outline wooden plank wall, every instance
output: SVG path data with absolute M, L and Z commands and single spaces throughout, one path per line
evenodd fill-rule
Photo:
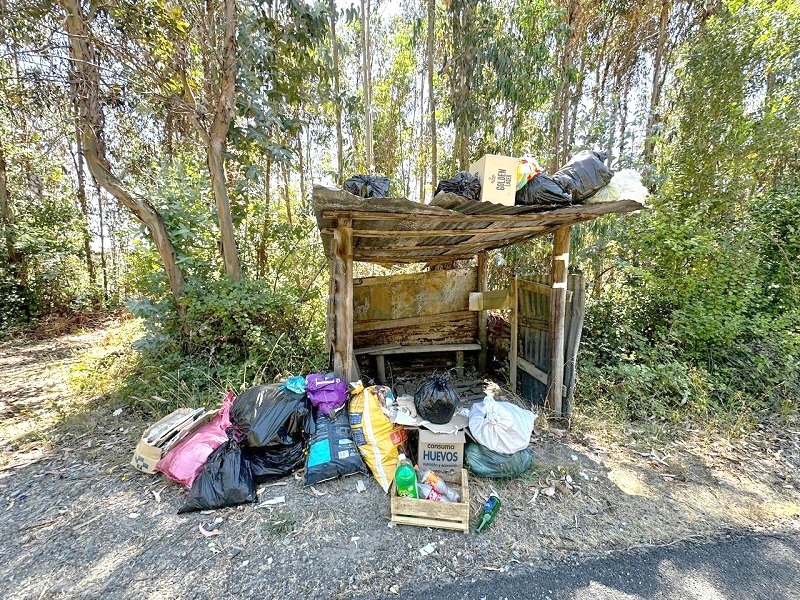
M 549 294 L 540 293 L 519 287 L 519 355 L 545 373 L 550 373 L 550 364 L 549 333 L 550 303 Z M 580 332 L 582 328 L 585 296 L 583 275 L 568 275 L 567 289 L 573 292 L 571 300 L 567 301 L 565 319 L 565 354 L 564 383 L 566 390 L 564 401 L 563 414 L 568 415 L 570 411 L 574 392 L 575 376 L 575 360 L 580 340 Z M 538 405 L 543 405 L 547 394 L 547 386 L 521 369 L 518 374 L 521 385 L 518 389 L 525 398 Z M 519 279 L 550 286 L 550 278 L 546 275 L 521 276 Z
M 465 343 L 476 342 L 478 335 L 478 313 L 469 309 L 469 294 L 478 290 L 477 270 L 473 267 L 461 269 L 432 271 L 420 273 L 358 279 L 354 280 L 353 293 L 354 327 L 354 346 L 359 348 L 396 343 L 410 345 Z

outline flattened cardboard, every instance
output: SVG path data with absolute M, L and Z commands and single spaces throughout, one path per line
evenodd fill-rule
M 467 427 L 468 425 L 468 411 L 464 412 L 464 409 L 455 413 L 450 421 L 444 424 L 434 424 L 421 418 L 414 409 L 413 404 L 413 399 L 409 396 L 402 396 L 396 400 L 397 408 L 383 409 L 384 415 L 385 413 L 392 423 L 414 428 L 424 428 L 437 433 L 455 433 Z
M 146 429 L 136 447 L 131 463 L 134 468 L 143 472 L 151 474 L 155 472 L 155 467 L 165 452 L 198 427 L 209 420 L 218 411 L 206 411 L 202 409 L 181 408 L 171 413 Z

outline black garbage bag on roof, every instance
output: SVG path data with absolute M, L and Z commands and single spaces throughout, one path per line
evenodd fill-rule
M 354 195 L 366 198 L 383 198 L 388 197 L 390 184 L 389 178 L 384 176 L 378 175 L 357 174 L 346 180 L 343 185 L 344 190 Z
M 269 451 L 282 451 L 285 446 L 302 445 L 313 430 L 313 422 L 310 403 L 306 395 L 293 392 L 281 384 L 269 384 L 248 389 L 238 395 L 230 409 L 230 417 L 238 439 L 246 446 L 252 448 L 265 448 Z
M 440 180 L 436 189 L 434 196 L 441 192 L 454 193 L 467 199 L 473 201 L 479 201 L 481 197 L 481 184 L 478 178 L 466 171 L 461 171 L 449 179 Z
M 502 478 L 514 478 L 523 474 L 532 465 L 532 453 L 527 447 L 513 454 L 504 454 L 496 452 L 478 443 L 472 443 L 467 445 L 465 452 L 465 459 L 470 470 L 479 477 Z
M 206 461 L 201 472 L 195 479 L 185 502 L 178 512 L 180 514 L 200 510 L 208 510 L 255 501 L 257 497 L 253 478 L 248 463 L 244 459 L 240 445 L 234 438 L 233 431 L 230 427 L 227 431 L 229 439 L 217 448 Z
M 434 424 L 444 424 L 450 421 L 459 404 L 459 398 L 456 392 L 449 384 L 448 378 L 444 376 L 432 376 L 423 381 L 417 389 L 414 395 L 415 408 L 422 418 Z
M 603 187 L 608 184 L 613 176 L 613 171 L 606 166 L 603 161 L 607 158 L 607 154 L 595 151 L 582 151 L 577 154 L 563 167 L 553 175 L 553 179 L 566 191 L 571 193 L 573 202 L 581 202 L 589 198 Z
M 310 441 L 308 456 L 306 462 L 304 485 L 312 485 L 320 482 L 338 477 L 343 477 L 357 473 L 368 474 L 359 450 L 354 444 L 347 410 L 341 409 L 334 415 L 327 416 L 320 411 L 316 411 L 316 417 L 315 422 L 316 430 Z
M 572 196 L 567 192 L 556 182 L 544 173 L 537 174 L 520 189 L 516 192 L 515 201 L 515 205 L 567 205 L 571 204 Z

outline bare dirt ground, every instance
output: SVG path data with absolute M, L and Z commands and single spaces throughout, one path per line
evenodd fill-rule
M 0 598 L 84 597 L 93 598 L 229 598 L 247 596 L 271 598 L 391 598 L 408 590 L 512 571 L 532 565 L 714 536 L 724 531 L 800 530 L 800 423 L 790 420 L 763 423 L 735 438 L 686 425 L 653 447 L 653 434 L 633 425 L 611 433 L 582 419 L 571 431 L 538 427 L 533 440 L 534 466 L 523 478 L 504 482 L 470 478 L 473 516 L 493 488 L 503 500 L 501 512 L 488 531 L 479 535 L 403 526 L 389 527 L 389 500 L 371 478 L 363 478 L 367 491 L 357 494 L 355 478 L 324 483 L 306 490 L 293 476 L 260 489 L 259 502 L 284 496 L 284 502 L 177 516 L 185 490 L 159 476 L 142 475 L 129 466 L 132 449 L 146 424 L 124 403 L 110 406 L 89 394 L 75 396 L 67 382 L 83 352 L 121 352 L 109 339 L 114 328 L 49 339 L 0 344 Z M 199 531 L 216 519 L 221 521 L 210 538 Z M 419 550 L 430 544 L 435 550 L 426 556 Z

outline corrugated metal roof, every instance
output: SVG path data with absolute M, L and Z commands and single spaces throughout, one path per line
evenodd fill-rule
M 639 203 L 628 200 L 598 204 L 560 207 L 546 206 L 506 206 L 485 202 L 473 202 L 454 194 L 444 193 L 437 195 L 429 205 L 420 204 L 401 198 L 363 199 L 340 190 L 315 185 L 312 203 L 326 252 L 329 256 L 333 230 L 340 219 L 351 219 L 354 241 L 354 260 L 384 264 L 423 262 L 443 262 L 472 257 L 478 252 L 507 246 L 546 234 L 559 227 L 597 218 L 603 214 L 632 212 L 644 208 Z

